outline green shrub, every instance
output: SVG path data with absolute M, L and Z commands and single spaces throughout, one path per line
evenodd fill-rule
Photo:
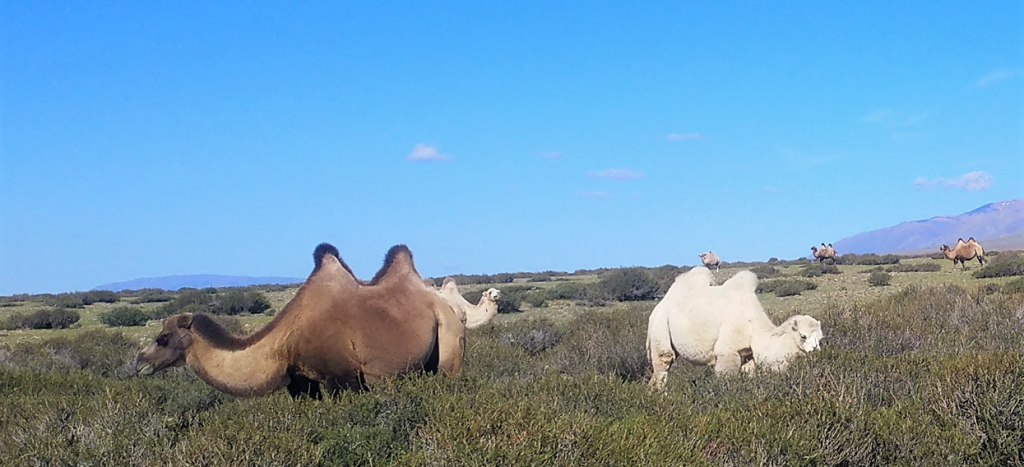
M 118 294 L 112 291 L 104 290 L 93 290 L 82 294 L 82 300 L 85 305 L 89 305 L 95 303 L 116 303 L 120 298 Z
M 212 313 L 217 314 L 235 315 L 243 313 L 254 314 L 260 314 L 272 307 L 262 292 L 252 290 L 233 289 L 217 295 L 212 299 L 210 308 Z
M 937 263 L 918 263 L 914 264 L 902 263 L 891 266 L 885 269 L 888 272 L 906 273 L 907 272 L 937 272 L 941 270 L 941 265 Z
M 494 283 L 511 283 L 515 280 L 515 275 L 510 273 L 500 273 L 492 275 L 492 279 Z M 440 286 L 440 283 L 437 284 Z
M 839 274 L 841 273 L 839 269 L 835 264 L 808 263 L 803 266 L 799 274 L 804 277 L 817 277 L 826 274 Z
M 50 294 L 46 294 L 43 298 L 42 302 L 48 306 L 60 308 L 81 308 L 85 306 L 82 295 L 77 293 L 62 293 L 57 295 Z
M 120 306 L 99 314 L 98 317 L 99 321 L 109 326 L 117 327 L 128 326 L 141 326 L 146 324 L 150 316 L 145 311 L 138 307 L 130 306 Z
M 173 299 L 158 308 L 153 314 L 153 318 L 157 319 L 184 312 L 190 312 L 194 313 L 198 312 L 211 313 L 211 306 L 213 299 L 213 295 L 207 293 L 193 288 L 184 288 L 179 290 Z
M 763 281 L 759 282 L 755 293 L 773 293 L 777 296 L 781 297 L 797 295 L 804 291 L 816 289 L 817 285 L 814 282 L 801 279 L 792 278 L 778 279 Z
M 630 301 L 651 300 L 657 297 L 659 287 L 653 276 L 642 268 L 620 268 L 602 274 L 597 285 L 597 290 L 600 294 L 613 300 L 622 301 Z
M 508 345 L 521 348 L 531 355 L 536 355 L 544 351 L 557 345 L 563 337 L 564 332 L 543 321 L 538 322 L 524 323 L 526 325 L 513 327 L 503 335 L 502 341 Z
M 885 286 L 889 285 L 891 280 L 891 276 L 889 273 L 882 271 L 876 271 L 872 272 L 868 278 L 868 283 L 873 286 Z
M 1024 258 L 1018 253 L 1006 254 L 1000 255 L 997 259 L 990 261 L 989 264 L 973 273 L 973 277 L 978 278 L 988 278 L 1014 276 L 1024 275 Z
M 167 302 L 172 301 L 175 297 L 174 293 L 161 289 L 157 289 L 149 288 L 147 289 L 142 289 L 128 293 L 127 295 L 131 296 L 130 303 L 135 304 Z
M 57 308 L 45 308 L 29 313 L 21 313 L 8 316 L 3 322 L 1 327 L 6 330 L 23 329 L 64 329 L 79 321 L 80 317 L 79 312 L 73 309 Z
M 777 276 L 781 275 L 781 271 L 779 271 L 776 267 L 768 265 L 759 265 L 750 269 L 751 273 L 752 272 L 760 279 Z M 774 262 L 778 264 L 778 259 Z M 771 263 L 771 259 L 769 262 Z
M 542 275 L 532 276 L 528 281 L 529 282 L 548 282 L 552 281 L 550 276 Z
M 1014 294 L 1024 294 L 1024 277 L 1020 277 L 1022 278 L 1017 278 L 1003 284 L 1000 289 L 1001 293 Z
M 837 258 L 837 263 L 847 265 L 877 265 L 898 264 L 900 260 L 899 256 L 890 254 L 880 255 L 872 253 L 857 255 L 859 254 L 848 253 Z

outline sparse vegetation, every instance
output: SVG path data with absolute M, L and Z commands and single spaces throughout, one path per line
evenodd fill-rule
M 933 262 L 929 262 L 925 263 L 901 263 L 885 268 L 885 271 L 892 273 L 925 272 L 937 272 L 941 270 L 941 265 Z
M 112 327 L 133 326 L 144 326 L 149 319 L 149 314 L 144 311 L 140 308 L 135 306 L 121 306 L 99 314 L 98 318 L 100 322 Z
M 383 381 L 364 393 L 347 392 L 323 401 L 293 400 L 283 392 L 257 399 L 238 399 L 218 392 L 183 368 L 150 378 L 129 378 L 125 367 L 139 349 L 138 332 L 154 338 L 155 329 L 125 328 L 113 331 L 95 324 L 99 312 L 118 308 L 99 303 L 71 310 L 95 321 L 82 329 L 10 332 L 0 349 L 0 446 L 7 464 L 38 465 L 664 465 L 1022 465 L 1024 419 L 1024 277 L 978 280 L 966 274 L 902 268 L 870 268 L 871 273 L 916 272 L 893 276 L 890 287 L 868 287 L 857 266 L 839 265 L 845 274 L 808 279 L 789 277 L 760 280 L 763 303 L 776 323 L 796 310 L 820 318 L 827 337 L 821 350 L 795 361 L 787 372 L 719 377 L 681 362 L 670 375 L 665 395 L 648 390 L 649 368 L 644 347 L 647 319 L 655 301 L 609 302 L 605 307 L 582 307 L 571 303 L 600 290 L 594 278 L 532 283 L 496 286 L 506 295 L 559 301 L 558 305 L 497 317 L 493 324 L 468 332 L 463 374 L 457 378 L 422 376 Z M 210 299 L 182 304 L 179 310 L 206 309 L 231 289 L 210 293 L 193 289 L 169 293 Z M 238 335 L 244 326 L 267 318 L 242 314 L 217 316 Z M 778 289 L 816 287 L 819 292 L 777 299 Z M 19 305 L 0 309 L 3 320 L 22 313 L 23 298 L 3 301 Z M 267 300 L 280 307 L 279 297 L 267 292 Z M 14 334 L 38 333 L 17 341 Z M 137 296 L 122 295 L 122 304 Z
M 1002 254 L 991 260 L 990 264 L 974 272 L 973 276 L 978 279 L 999 277 L 1018 276 L 1024 275 L 1024 256 L 1018 253 L 1012 254 Z
M 873 286 L 885 286 L 889 285 L 891 280 L 891 276 L 888 272 L 880 271 L 871 272 L 868 278 L 868 283 Z
M 63 308 L 53 308 L 51 307 L 37 310 L 29 313 L 18 313 L 8 316 L 0 325 L 4 330 L 25 329 L 64 329 L 79 321 L 80 317 L 80 313 L 76 310 Z
M 756 291 L 758 293 L 773 293 L 779 297 L 784 297 L 798 295 L 804 291 L 816 289 L 817 285 L 811 281 L 793 278 L 788 278 L 784 279 L 778 279 L 759 281 Z
M 839 274 L 841 273 L 838 267 L 833 264 L 824 264 L 815 262 L 806 264 L 801 269 L 799 275 L 806 277 L 818 277 L 827 274 Z
M 597 285 L 597 290 L 602 296 L 612 300 L 623 301 L 653 300 L 658 294 L 659 286 L 652 275 L 644 269 L 638 268 L 621 268 L 602 274 Z

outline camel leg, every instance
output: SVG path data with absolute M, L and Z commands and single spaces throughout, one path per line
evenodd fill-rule
M 316 400 L 321 400 L 322 398 L 320 383 L 304 376 L 295 373 L 291 373 L 287 389 L 290 395 L 294 398 L 298 398 L 303 396 L 307 396 Z
M 649 357 L 652 363 L 653 374 L 649 382 L 649 386 L 659 389 L 665 389 L 668 372 L 675 360 L 675 353 L 673 349 L 669 348 L 663 348 L 655 343 L 648 342 L 648 347 Z
M 445 307 L 435 313 L 438 323 L 437 335 L 438 369 L 448 376 L 454 376 L 460 373 L 465 347 L 465 327 L 453 310 L 449 307 Z

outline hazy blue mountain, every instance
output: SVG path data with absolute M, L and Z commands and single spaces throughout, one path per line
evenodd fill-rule
M 182 275 L 146 278 L 141 278 L 97 286 L 92 290 L 108 290 L 112 291 L 129 290 L 135 290 L 147 288 L 155 288 L 169 290 L 176 290 L 183 287 L 201 288 L 206 287 L 230 287 L 269 284 L 294 284 L 301 283 L 305 279 L 284 277 L 262 277 L 215 275 Z
M 834 246 L 838 254 L 851 253 L 898 253 L 936 251 L 941 244 L 953 245 L 959 237 L 965 238 L 974 237 L 988 249 L 1024 249 L 1024 198 L 986 204 L 970 212 L 952 216 L 939 216 L 924 220 L 903 222 L 894 226 L 862 233 L 835 242 Z

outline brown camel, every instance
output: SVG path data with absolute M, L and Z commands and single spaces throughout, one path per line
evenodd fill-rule
M 812 246 L 811 249 L 813 257 L 822 263 L 827 259 L 831 259 L 834 264 L 835 260 L 835 251 L 830 243 L 827 247 L 823 242 L 820 249 L 818 247 Z
M 325 243 L 318 246 L 314 253 L 315 268 L 291 301 L 263 328 L 244 338 L 234 337 L 205 314 L 183 313 L 166 318 L 158 338 L 136 356 L 135 367 L 140 374 L 149 375 L 169 367 L 186 365 L 202 379 L 219 390 L 238 396 L 262 396 L 287 386 L 293 397 L 303 394 L 320 397 L 320 383 L 331 393 L 347 388 L 361 389 L 388 376 L 423 371 L 456 375 L 460 372 L 465 344 L 465 329 L 453 310 L 432 290 L 426 286 L 415 269 L 410 250 L 402 244 L 388 250 L 383 267 L 370 282 L 363 282 L 354 277 L 349 267 L 341 260 L 335 247 Z
M 985 260 L 984 255 L 984 251 L 981 245 L 972 237 L 965 243 L 961 236 L 952 250 L 949 246 L 944 244 L 939 248 L 946 258 L 953 261 L 954 269 L 958 261 L 964 269 L 967 261 L 977 258 L 980 265 L 984 266 Z

